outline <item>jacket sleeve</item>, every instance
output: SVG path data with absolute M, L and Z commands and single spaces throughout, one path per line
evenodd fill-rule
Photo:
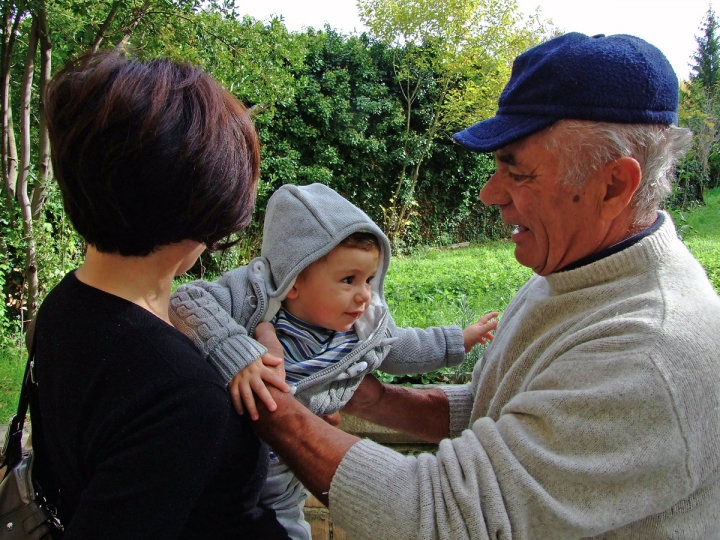
M 234 296 L 231 285 L 235 280 L 225 280 L 218 282 L 194 281 L 180 286 L 171 296 L 169 313 L 172 325 L 190 338 L 227 382 L 238 372 L 267 352 L 266 348 L 248 335 L 245 327 L 232 317 L 232 300 Z
M 433 327 L 425 329 L 397 327 L 391 317 L 387 328 L 391 336 L 398 338 L 392 345 L 388 354 L 379 368 L 391 374 L 411 374 L 422 373 L 442 368 L 460 364 L 465 357 L 464 342 L 462 331 L 458 326 L 451 326 Z

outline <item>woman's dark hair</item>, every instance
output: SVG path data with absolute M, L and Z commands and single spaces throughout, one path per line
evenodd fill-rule
M 216 81 L 197 67 L 159 59 L 143 63 L 115 53 L 106 52 L 81 57 L 60 71 L 47 87 L 46 104 L 53 165 L 69 218 L 80 235 L 99 251 L 127 256 L 145 256 L 161 246 L 189 239 L 204 243 L 211 248 L 248 224 L 252 215 L 259 169 L 259 145 L 256 132 L 245 107 Z

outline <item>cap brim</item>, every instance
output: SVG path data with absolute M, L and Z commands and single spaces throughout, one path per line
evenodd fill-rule
M 458 144 L 470 150 L 478 152 L 491 152 L 539 131 L 557 122 L 558 118 L 526 115 L 505 115 L 499 114 L 492 118 L 480 122 L 464 130 L 454 134 L 453 138 Z

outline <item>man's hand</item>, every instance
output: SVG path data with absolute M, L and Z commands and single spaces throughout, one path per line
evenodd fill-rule
M 334 413 L 327 415 L 326 414 L 323 418 L 328 424 L 332 426 L 337 427 L 341 424 L 342 419 L 339 412 Z
M 363 380 L 347 404 L 343 407 L 343 412 L 376 424 L 418 437 L 427 441 L 436 443 L 449 435 L 449 404 L 447 396 L 439 388 L 427 389 L 420 389 L 394 385 L 385 385 L 372 375 L 368 375 Z
M 378 379 L 372 375 L 366 375 L 347 404 L 343 408 L 343 412 L 355 416 L 360 416 L 362 410 L 371 410 L 382 398 L 385 388 L 383 384 Z
M 469 353 L 474 346 L 479 343 L 484 345 L 495 337 L 490 332 L 497 328 L 497 321 L 493 320 L 498 316 L 498 312 L 492 312 L 482 316 L 477 322 L 469 326 L 463 330 L 464 344 L 465 352 Z
M 284 350 L 275 332 L 274 326 L 268 322 L 260 322 L 255 329 L 255 339 L 269 350 L 267 351 L 274 356 L 282 359 L 284 356 Z
M 270 411 L 275 411 L 277 406 L 264 383 L 269 383 L 284 392 L 289 392 L 289 387 L 284 379 L 283 359 L 268 352 L 236 374 L 230 382 L 229 387 L 232 401 L 238 414 L 243 414 L 246 409 L 253 420 L 258 420 L 258 413 L 254 393 L 263 402 Z M 278 366 L 282 371 L 277 370 Z

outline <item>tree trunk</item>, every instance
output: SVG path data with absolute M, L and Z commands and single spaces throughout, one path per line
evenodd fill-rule
M 21 19 L 25 12 L 19 9 L 10 1 L 4 1 L 2 5 L 2 40 L 0 44 L 0 107 L 2 115 L 2 124 L 0 128 L 0 166 L 3 178 L 3 184 L 6 197 L 6 206 L 12 220 L 13 214 L 12 209 L 13 201 L 16 196 L 18 169 L 17 171 L 17 155 L 12 124 L 12 114 L 10 106 L 10 81 L 11 59 L 17 32 Z
M 25 282 L 27 286 L 26 314 L 22 314 L 21 307 L 21 320 L 31 320 L 37 307 L 38 293 L 38 280 L 31 204 L 28 194 L 28 186 L 31 150 L 30 123 L 31 116 L 30 112 L 32 85 L 34 73 L 34 61 L 37 50 L 38 40 L 38 23 L 34 17 L 30 32 L 24 73 L 21 90 L 21 138 L 20 167 L 18 179 L 17 196 L 20 206 L 23 223 L 23 232 L 27 243 L 25 273 Z
M 38 26 L 38 32 L 40 47 L 40 70 L 38 86 L 39 96 L 39 109 L 38 114 L 39 118 L 38 135 L 38 178 L 33 193 L 31 207 L 33 219 L 36 223 L 40 217 L 46 200 L 45 194 L 48 184 L 52 178 L 52 169 L 50 159 L 50 148 L 45 109 L 45 89 L 50 78 L 51 70 L 51 58 L 52 46 L 50 41 L 48 24 L 45 8 L 41 5 L 35 15 Z
M 412 107 L 417 97 L 421 84 L 422 80 L 419 76 L 413 87 L 409 77 L 405 82 L 407 89 L 400 80 L 399 86 L 406 103 L 405 132 L 405 139 L 403 147 L 403 154 L 404 160 L 396 188 L 388 209 L 384 217 L 385 227 L 385 232 L 393 248 L 396 243 L 396 237 L 401 230 L 399 211 L 404 204 L 403 200 L 404 198 L 403 189 L 407 176 L 407 162 L 409 150 L 408 145 L 408 141 L 411 130 Z M 394 65 L 393 67 L 396 77 L 399 76 L 398 67 L 394 60 Z
M 394 209 L 396 216 L 395 223 L 395 227 L 391 234 L 393 239 L 403 232 L 404 227 L 403 224 L 410 212 L 409 208 L 414 200 L 414 191 L 418 181 L 421 166 L 424 161 L 430 154 L 434 140 L 438 132 L 440 116 L 449 85 L 449 79 L 445 78 L 442 91 L 437 101 L 433 107 L 434 109 L 431 122 L 427 130 L 422 150 L 417 162 L 414 167 L 409 186 L 406 190 L 401 200 L 396 200 Z M 403 170 L 403 178 L 405 174 L 405 170 Z M 399 212 L 397 209 L 399 204 Z

